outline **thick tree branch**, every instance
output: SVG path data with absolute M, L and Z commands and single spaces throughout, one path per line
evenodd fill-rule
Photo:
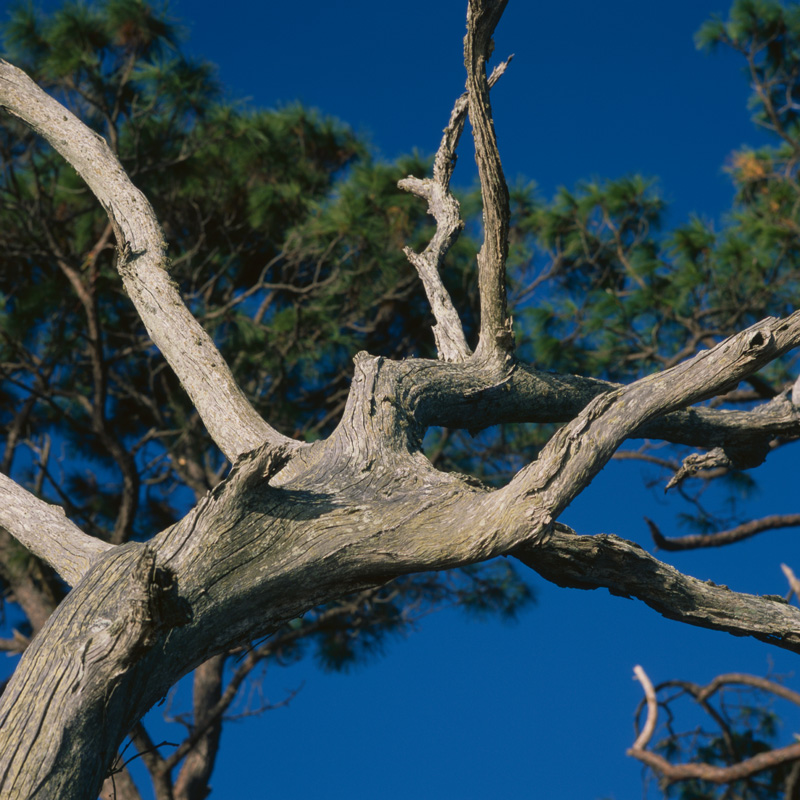
M 560 586 L 581 589 L 607 588 L 612 594 L 637 598 L 667 618 L 700 627 L 723 631 L 739 636 L 749 636 L 787 650 L 800 654 L 800 609 L 772 597 L 762 597 L 741 593 L 685 575 L 673 567 L 654 558 L 636 544 L 612 535 L 579 536 L 559 524 L 548 542 L 537 546 L 526 545 L 514 551 L 515 556 L 546 579 Z
M 103 138 L 89 129 L 69 111 L 41 90 L 24 72 L 0 59 L 0 105 L 45 138 L 78 172 L 106 210 L 113 224 L 119 250 L 118 268 L 125 287 L 153 341 L 177 375 L 203 420 L 211 436 L 229 460 L 266 442 L 276 444 L 290 442 L 261 419 L 237 385 L 227 365 L 211 339 L 187 309 L 167 271 L 168 264 L 162 232 L 148 201 L 132 183 Z
M 706 534 L 696 534 L 679 537 L 665 537 L 655 523 L 646 518 L 655 546 L 660 549 L 671 551 L 678 551 L 723 546 L 744 540 L 765 531 L 800 526 L 800 514 L 778 514 L 771 515 L 744 523 L 727 530 Z
M 465 65 L 467 72 L 467 91 L 469 99 L 469 115 L 472 128 L 483 203 L 484 241 L 478 258 L 481 317 L 480 340 L 476 354 L 489 358 L 502 358 L 513 349 L 513 334 L 510 320 L 507 316 L 505 267 L 508 253 L 508 236 L 510 216 L 509 194 L 502 168 L 492 116 L 486 67 L 493 49 L 493 34 L 508 0 L 470 0 L 467 17 L 467 32 L 464 42 Z
M 595 397 L 621 389 L 622 385 L 587 377 L 543 372 L 518 362 L 498 375 L 471 370 L 464 365 L 451 367 L 440 365 L 441 369 L 450 369 L 449 379 L 454 387 L 448 398 L 422 417 L 426 424 L 472 430 L 506 422 L 533 422 L 538 423 L 567 422 L 575 418 Z M 769 450 L 768 443 L 778 437 L 787 440 L 800 439 L 800 410 L 783 394 L 749 411 L 720 410 L 703 406 L 672 412 L 647 421 L 630 433 L 629 438 L 661 439 L 673 443 L 705 448 L 724 447 L 736 468 L 751 468 Z
M 87 571 L 97 557 L 111 549 L 113 545 L 101 541 L 86 534 L 67 518 L 62 508 L 45 502 L 35 497 L 5 475 L 0 474 L 0 525 L 10 532 L 25 547 L 52 567 L 70 586 L 74 586 Z

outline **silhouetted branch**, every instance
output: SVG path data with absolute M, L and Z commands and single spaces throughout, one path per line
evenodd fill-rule
M 673 538 L 664 537 L 658 526 L 649 519 L 645 518 L 650 530 L 655 545 L 660 549 L 671 551 L 677 551 L 724 546 L 747 539 L 765 531 L 800 526 L 800 514 L 785 514 L 781 515 L 771 515 L 745 523 L 724 531 L 706 534 L 695 534 Z

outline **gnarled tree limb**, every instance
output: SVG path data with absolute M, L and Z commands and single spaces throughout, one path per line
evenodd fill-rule
M 519 548 L 512 554 L 546 579 L 560 586 L 581 589 L 607 588 L 612 594 L 637 598 L 667 618 L 700 627 L 727 632 L 737 636 L 749 636 L 796 653 L 800 653 L 800 609 L 772 597 L 762 597 L 741 593 L 685 575 L 675 568 L 656 559 L 636 544 L 612 535 L 578 536 L 564 526 L 559 526 L 547 543 Z
M 545 537 L 547 528 L 607 462 L 620 444 L 638 428 L 657 416 L 712 396 L 733 381 L 737 382 L 800 343 L 800 310 L 783 319 L 768 318 L 687 361 L 661 373 L 648 376 L 609 394 L 598 396 L 573 420 L 556 433 L 543 449 L 537 461 L 520 471 L 510 483 L 495 493 L 495 507 L 511 509 L 511 513 L 504 515 L 510 525 L 512 517 L 527 516 L 535 538 Z
M 236 383 L 227 365 L 210 337 L 189 312 L 167 270 L 166 244 L 152 208 L 146 198 L 132 183 L 106 142 L 33 82 L 25 73 L 7 62 L 0 60 L 0 105 L 45 138 L 78 172 L 106 210 L 113 224 L 119 250 L 118 268 L 125 286 L 150 336 L 179 378 L 215 442 L 230 460 L 266 442 L 277 444 L 291 441 L 270 427 L 257 413 Z
M 453 362 L 465 361 L 472 353 L 466 341 L 460 319 L 440 276 L 441 265 L 447 253 L 457 239 L 463 226 L 458 202 L 450 191 L 450 183 L 456 162 L 456 149 L 464 127 L 468 105 L 468 95 L 465 91 L 456 101 L 434 160 L 432 178 L 423 180 L 410 176 L 398 182 L 398 187 L 428 201 L 428 211 L 436 220 L 436 233 L 422 254 L 418 254 L 408 247 L 404 248 L 404 252 L 419 274 L 436 321 L 433 331 L 439 357 L 446 361 Z M 488 81 L 489 87 L 493 86 L 508 66 L 510 58 L 494 69 Z

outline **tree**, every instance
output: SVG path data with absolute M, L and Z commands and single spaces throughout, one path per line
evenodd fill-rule
M 119 273 L 151 337 L 175 371 L 213 439 L 235 464 L 229 475 L 201 499 L 190 514 L 143 543 L 114 544 L 88 537 L 59 513 L 6 478 L 1 482 L 7 499 L 0 522 L 21 542 L 51 565 L 74 588 L 30 646 L 2 701 L 5 787 L 14 796 L 26 796 L 37 785 L 45 795 L 87 796 L 96 790 L 119 742 L 143 712 L 182 674 L 214 654 L 226 652 L 297 618 L 306 610 L 358 590 L 368 592 L 399 576 L 481 562 L 494 555 L 511 554 L 552 581 L 584 588 L 602 586 L 643 599 L 669 617 L 756 637 L 796 651 L 798 611 L 781 602 L 731 593 L 686 577 L 615 537 L 580 537 L 555 520 L 626 438 L 645 436 L 702 448 L 720 447 L 731 465 L 749 466 L 776 435 L 797 436 L 797 410 L 786 395 L 732 417 L 714 408 L 680 409 L 728 389 L 792 350 L 800 336 L 797 311 L 780 321 L 770 317 L 676 365 L 619 388 L 603 380 L 540 372 L 515 357 L 513 330 L 506 311 L 505 282 L 510 211 L 492 127 L 485 70 L 493 30 L 506 3 L 471 3 L 465 45 L 468 96 L 459 100 L 435 164 L 433 179 L 409 178 L 403 187 L 427 199 L 439 226 L 426 257 L 412 257 L 432 300 L 439 358 L 396 361 L 360 353 L 341 421 L 328 438 L 302 445 L 264 422 L 235 383 L 215 345 L 190 316 L 166 274 L 162 236 L 145 200 L 126 180 L 118 162 L 102 143 L 17 71 L 3 64 L 2 105 L 43 133 L 81 173 L 108 211 L 119 242 Z M 420 450 L 422 434 L 429 425 L 474 429 L 491 423 L 567 421 L 533 460 L 502 487 L 491 491 L 456 474 L 438 472 Z M 478 259 L 480 330 L 474 353 L 436 268 L 459 226 L 448 191 L 454 144 L 469 105 L 484 201 L 484 244 Z M 616 276 L 599 267 L 580 282 L 585 293 L 645 280 L 620 257 Z M 555 275 L 580 278 L 579 271 L 559 267 Z

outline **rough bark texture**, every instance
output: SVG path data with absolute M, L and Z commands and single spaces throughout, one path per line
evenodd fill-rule
M 724 586 L 686 576 L 673 567 L 657 560 L 636 544 L 612 535 L 579 536 L 562 527 L 545 546 L 536 548 L 525 546 L 514 552 L 520 560 L 548 580 L 560 586 L 581 589 L 605 588 L 618 596 L 638 598 L 666 617 L 706 628 L 724 631 L 739 636 L 750 636 L 787 650 L 800 653 L 800 610 L 780 598 L 749 595 L 732 591 Z
M 74 586 L 27 649 L 0 702 L 0 797 L 82 799 L 97 795 L 122 739 L 180 677 L 212 658 L 265 635 L 317 605 L 411 572 L 452 568 L 511 553 L 552 581 L 581 588 L 604 587 L 642 599 L 664 615 L 692 624 L 751 636 L 799 652 L 800 611 L 775 600 L 741 595 L 687 577 L 615 537 L 578 537 L 557 526 L 555 519 L 600 470 L 626 438 L 648 436 L 705 447 L 720 446 L 752 460 L 774 435 L 798 436 L 799 409 L 785 396 L 741 415 L 685 407 L 721 392 L 800 343 L 800 313 L 762 322 L 666 372 L 620 387 L 589 379 L 544 374 L 514 361 L 503 287 L 509 204 L 494 134 L 485 70 L 493 31 L 506 2 L 472 0 L 465 43 L 468 95 L 483 191 L 486 238 L 479 261 L 482 322 L 480 346 L 473 356 L 458 342 L 459 322 L 446 310 L 436 317 L 453 331 L 439 361 L 417 359 L 395 362 L 361 352 L 355 357 L 352 387 L 340 424 L 328 439 L 308 446 L 285 438 L 255 414 L 212 342 L 187 311 L 167 275 L 162 237 L 149 205 L 128 180 L 104 142 L 10 65 L 0 62 L 0 103 L 44 135 L 81 173 L 110 214 L 119 242 L 121 278 L 154 340 L 183 383 L 216 443 L 235 462 L 230 474 L 185 517 L 144 544 L 101 545 L 78 530 L 55 510 L 4 479 L 0 486 L 7 512 L 0 522 Z M 492 492 L 461 476 L 437 472 L 421 451 L 421 439 L 428 425 L 475 428 L 511 420 L 567 422 L 536 459 L 503 488 Z M 203 769 L 189 769 L 175 791 L 187 798 L 206 781 Z M 201 706 L 215 705 L 214 664 L 212 660 Z M 209 728 L 205 746 L 214 749 L 216 732 Z M 430 284 L 437 289 L 434 253 Z M 37 516 L 34 532 L 24 509 Z
M 114 228 L 119 250 L 118 268 L 124 285 L 150 336 L 178 376 L 214 439 L 230 459 L 266 441 L 277 443 L 288 441 L 260 418 L 243 394 L 211 339 L 186 308 L 169 276 L 164 238 L 150 203 L 132 183 L 104 139 L 87 128 L 69 111 L 45 93 L 20 70 L 0 59 L 0 104 L 44 137 L 80 174 L 107 212 Z

